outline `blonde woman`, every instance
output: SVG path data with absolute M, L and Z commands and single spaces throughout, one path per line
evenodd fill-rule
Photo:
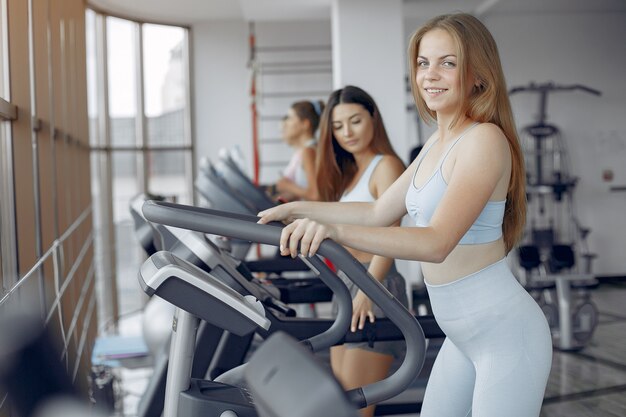
M 486 27 L 476 18 L 468 14 L 451 14 L 434 18 L 414 33 L 410 41 L 409 54 L 413 95 L 422 117 L 436 122 L 437 130 L 428 140 L 419 156 L 382 196 L 372 203 L 295 203 L 260 212 L 262 224 L 271 220 L 286 220 L 291 223 L 284 228 L 281 239 L 282 254 L 294 256 L 299 247 L 303 254 L 314 255 L 323 239 L 330 238 L 349 247 L 387 257 L 420 261 L 435 317 L 447 336 L 435 362 L 426 390 L 421 417 L 463 417 L 471 415 L 483 417 L 530 417 L 539 415 L 551 364 L 552 350 L 549 327 L 538 305 L 516 280 L 504 259 L 519 239 L 525 222 L 525 179 L 523 162 L 496 43 Z M 406 213 L 413 219 L 415 227 L 389 227 Z

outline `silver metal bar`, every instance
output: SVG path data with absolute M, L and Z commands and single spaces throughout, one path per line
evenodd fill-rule
M 17 107 L 4 99 L 0 98 L 0 120 L 9 121 L 17 120 L 17 113 L 18 115 Z
M 569 280 L 556 276 L 556 287 L 558 300 L 559 318 L 559 348 L 566 350 L 573 348 L 572 339 L 571 305 L 571 289 Z
M 31 138 L 33 169 L 33 191 L 35 211 L 34 225 L 35 233 L 35 253 L 37 258 L 41 257 L 43 251 L 42 247 L 41 224 L 41 211 L 40 192 L 39 169 L 39 160 L 37 126 L 37 96 L 35 74 L 34 33 L 34 17 L 33 0 L 28 0 L 28 43 L 30 95 L 31 117 Z M 45 289 L 45 283 L 43 275 L 43 271 L 39 271 L 40 304 L 41 312 L 44 315 L 46 310 Z
M 119 314 L 117 300 L 116 271 L 116 260 L 114 240 L 115 233 L 113 225 L 113 199 L 108 197 L 113 195 L 112 181 L 111 154 L 97 155 L 98 184 L 99 194 L 94 197 L 100 209 L 95 223 L 100 237 L 95 245 L 96 253 L 97 280 L 101 289 L 98 294 L 99 315 L 103 322 L 116 321 Z M 108 50 L 106 17 L 97 14 L 95 20 L 97 81 L 98 101 L 98 144 L 108 148 L 111 142 L 110 131 L 107 49 Z
M 60 56 L 61 110 L 62 111 L 61 124 L 63 127 L 63 154 L 67 156 L 68 152 L 69 124 L 69 97 L 71 97 L 69 93 L 69 87 L 70 81 L 68 80 L 67 67 L 67 40 L 68 36 L 66 28 L 67 26 L 65 19 L 61 18 L 59 22 Z M 66 192 L 64 194 L 66 211 L 65 209 L 66 221 L 69 225 L 71 221 L 71 210 L 68 210 L 72 203 L 72 186 L 65 188 Z M 67 181 L 70 177 L 68 174 L 69 164 L 61 164 L 63 181 Z
M 71 339 L 76 328 L 82 307 L 86 299 L 87 294 L 92 282 L 95 275 L 94 271 L 94 263 L 92 262 L 89 269 L 79 297 L 79 299 L 74 310 L 74 313 L 67 333 L 67 337 L 68 343 L 70 339 Z M 66 348 L 62 354 L 61 361 L 67 354 L 67 350 Z
M 196 335 L 199 323 L 199 319 L 191 314 L 179 308 L 176 308 L 172 328 L 173 333 L 170 348 L 170 362 L 168 367 L 163 417 L 176 417 L 178 414 L 178 400 L 180 392 L 184 391 L 189 388 L 191 372 L 191 367 L 193 359 Z
M 83 325 L 81 336 L 77 350 L 77 356 L 74 368 L 72 375 L 72 382 L 75 382 L 78 371 L 80 366 L 80 362 L 83 354 L 86 340 L 87 332 L 89 328 L 89 324 L 91 323 L 91 318 L 95 309 L 96 303 L 95 292 L 93 292 L 90 301 Z
M 75 260 L 63 283 L 62 287 L 59 288 L 59 291 L 56 296 L 49 311 L 44 324 L 47 324 L 53 315 L 55 307 L 58 305 L 60 306 L 60 301 L 65 292 L 71 283 L 77 270 L 81 263 L 87 253 L 87 251 L 93 240 L 93 233 L 90 233 L 84 243 L 79 254 Z
M 61 243 L 65 241 L 87 217 L 92 211 L 92 204 L 88 205 L 79 216 L 58 239 Z
M 105 18 L 97 14 L 95 18 L 96 56 L 97 91 L 98 105 L 98 145 L 105 144 L 107 147 L 110 143 L 109 105 L 108 76 L 107 53 L 107 27 Z
M 32 275 L 39 271 L 40 267 L 46 260 L 50 255 L 52 253 L 55 246 L 53 245 L 33 266 L 24 276 L 20 278 L 16 284 L 0 299 L 0 307 L 9 299 L 11 295 L 17 291 Z
M 54 251 L 56 247 L 66 239 L 84 220 L 91 210 L 91 205 L 83 211 L 83 212 L 79 217 L 67 230 L 59 239 L 55 240 L 52 246 L 47 250 L 45 254 L 41 256 L 31 269 L 23 276 L 18 281 L 0 301 L 0 307 L 8 300 L 10 296 L 20 288 L 28 279 L 31 276 L 40 269 L 40 267 Z
M 53 252 L 54 285 L 55 292 L 57 300 L 60 300 L 60 290 L 59 286 L 60 276 L 62 272 L 61 269 L 62 262 L 60 258 L 59 250 L 59 246 L 56 246 Z M 67 339 L 64 326 L 63 319 L 62 305 L 59 302 L 57 310 L 58 314 L 61 336 L 63 342 L 64 350 L 65 352 L 67 349 Z M 55 306 L 53 305 L 50 310 L 50 314 L 46 320 L 46 324 L 52 315 L 55 310 Z M 66 360 L 66 372 L 69 365 Z
M 145 114 L 144 85 L 143 56 L 143 24 L 135 24 L 135 69 L 136 89 L 135 94 L 136 104 L 135 133 L 135 144 L 143 148 L 147 148 L 147 122 Z M 147 193 L 148 187 L 149 176 L 146 151 L 136 154 L 137 174 L 138 187 L 141 193 Z
M 192 98 L 191 77 L 191 57 L 189 53 L 191 46 L 190 31 L 184 28 L 183 41 L 183 59 L 186 72 L 185 87 L 186 97 L 184 113 L 184 136 L 185 140 L 191 147 L 190 163 L 184 165 L 187 188 L 187 193 L 192 204 L 196 204 L 196 194 L 194 191 L 193 180 L 196 169 L 195 146 L 195 131 L 192 122 L 192 108 L 193 102 Z
M 3 295 L 6 289 L 12 287 L 17 281 L 18 276 L 17 261 L 17 245 L 14 194 L 12 135 L 10 124 L 4 122 L 17 120 L 18 114 L 18 108 L 5 99 L 10 100 L 11 94 L 9 71 L 7 0 L 0 0 L 0 67 L 0 89 L 2 97 L 0 97 L 0 197 L 0 234 L 1 238 L 0 249 L 0 286 Z M 0 403 L 0 412 L 7 398 L 6 394 Z
M 70 97 L 71 115 L 79 115 L 77 86 L 77 82 L 73 81 L 78 79 L 77 66 L 77 54 L 76 29 L 76 19 L 69 19 L 68 25 L 69 29 L 69 70 L 70 82 L 67 84 L 70 89 Z M 69 191 L 66 195 L 70 204 L 83 201 L 85 200 L 81 198 L 81 193 L 83 189 L 78 183 L 81 180 L 80 163 L 70 164 L 70 170 L 75 172 L 70 174 L 73 181 L 77 182 Z M 71 127 L 66 127 L 71 133 L 77 137 L 81 136 L 79 126 L 78 117 L 70 117 Z M 77 145 L 81 143 L 80 140 L 76 139 L 71 135 L 66 143 L 70 145 Z M 69 151 L 75 155 L 78 153 L 75 147 Z
M 56 142 L 55 138 L 56 134 L 56 115 L 55 111 L 56 107 L 54 99 L 55 95 L 53 72 L 52 45 L 51 20 L 51 11 L 50 2 L 47 2 L 47 17 L 46 30 L 47 54 L 48 72 L 47 70 L 49 97 L 48 103 L 49 119 L 50 153 L 55 164 L 52 170 L 51 176 L 53 215 L 53 235 L 55 239 L 59 236 L 59 226 L 58 222 L 59 216 L 57 190 L 56 154 Z
M 0 122 L 0 130 L 4 130 L 3 134 L 0 134 L 0 194 L 2 197 L 0 200 L 0 229 L 2 233 L 2 242 L 0 245 L 0 256 L 2 259 L 2 264 L 0 272 L 2 274 L 1 283 L 2 287 L 11 287 L 16 283 L 18 278 L 17 259 L 17 244 L 15 207 L 13 157 L 13 147 L 11 137 L 11 131 L 5 123 Z

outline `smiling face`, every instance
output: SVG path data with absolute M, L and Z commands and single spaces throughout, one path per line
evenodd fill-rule
M 370 146 L 373 140 L 374 130 L 373 119 L 369 112 L 360 104 L 342 103 L 334 107 L 332 111 L 332 125 L 333 135 L 341 147 L 346 151 L 352 154 L 358 154 L 366 152 L 370 152 Z
M 452 37 L 446 30 L 436 28 L 426 33 L 420 41 L 417 56 L 416 82 L 420 95 L 429 109 L 441 115 L 452 115 L 457 112 L 464 98 L 468 96 L 469 91 L 461 91 L 461 76 L 457 53 L 457 47 Z

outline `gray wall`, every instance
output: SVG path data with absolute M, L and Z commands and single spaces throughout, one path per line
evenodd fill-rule
M 601 91 L 603 95 L 599 97 L 579 92 L 553 94 L 548 100 L 548 121 L 560 128 L 569 154 L 572 172 L 580 178 L 574 194 L 579 220 L 592 229 L 589 239 L 590 248 L 599 255 L 595 265 L 598 274 L 626 274 L 626 234 L 626 193 L 610 192 L 610 185 L 626 185 L 626 83 L 623 69 L 626 65 L 626 13 L 591 14 L 587 13 L 550 14 L 513 16 L 501 15 L 489 16 L 485 21 L 497 40 L 509 86 L 525 85 L 531 81 L 540 82 L 554 81 L 559 84 L 583 84 Z M 512 96 L 512 101 L 518 127 L 522 127 L 536 120 L 538 109 L 537 95 Z M 613 183 L 602 181 L 602 171 L 610 168 L 615 174 Z

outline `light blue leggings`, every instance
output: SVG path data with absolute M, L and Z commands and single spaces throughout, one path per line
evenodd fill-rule
M 426 283 L 435 318 L 447 337 L 437 357 L 428 382 L 420 417 L 538 417 L 551 365 L 552 347 L 550 332 L 546 319 L 538 305 L 513 276 L 506 263 L 503 259 L 475 273 L 448 284 L 440 285 L 430 285 Z

